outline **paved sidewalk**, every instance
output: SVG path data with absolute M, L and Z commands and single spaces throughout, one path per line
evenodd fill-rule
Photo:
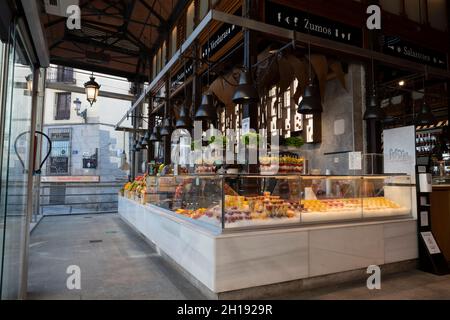
M 99 215 L 65 216 L 45 217 L 32 233 L 30 244 L 30 254 L 28 299 L 206 299 L 203 295 L 182 276 L 159 256 L 154 249 L 121 220 L 117 214 L 103 214 Z M 67 277 L 66 270 L 69 265 L 78 265 L 81 270 L 81 290 L 68 290 L 66 286 Z

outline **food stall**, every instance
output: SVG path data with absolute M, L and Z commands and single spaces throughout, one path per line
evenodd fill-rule
M 119 196 L 119 215 L 187 273 L 194 281 L 213 295 L 220 296 L 237 290 L 253 288 L 271 284 L 290 283 L 341 272 L 366 268 L 370 265 L 383 265 L 417 258 L 417 244 L 416 223 L 412 215 L 412 190 L 409 175 L 333 176 L 302 176 L 297 174 L 259 175 L 197 174 L 184 175 L 148 176 L 139 179 L 134 188 L 129 184 L 125 187 L 124 196 Z M 250 185 L 252 190 L 245 190 Z
M 318 284 L 329 284 L 347 280 L 367 279 L 367 266 L 380 265 L 384 273 L 416 266 L 418 251 L 417 214 L 415 180 L 414 174 L 384 171 L 379 117 L 380 101 L 375 95 L 375 74 L 367 71 L 375 69 L 372 51 L 365 47 L 359 19 L 340 25 L 334 15 L 323 19 L 302 11 L 291 1 L 264 1 L 259 10 L 246 10 L 247 1 L 218 1 L 216 5 L 171 53 L 166 51 L 167 64 L 156 66 L 155 76 L 145 93 L 149 95 L 150 140 L 136 133 L 137 153 L 147 141 L 147 158 L 152 161 L 156 148 L 163 146 L 163 162 L 124 187 L 119 198 L 119 214 L 127 223 L 155 245 L 162 254 L 211 297 L 255 298 L 282 288 L 309 288 Z M 216 143 L 247 159 L 248 145 L 245 138 L 252 127 L 258 132 L 250 137 L 258 144 L 261 131 L 281 138 L 276 162 L 270 146 L 268 154 L 259 156 L 256 164 L 210 166 L 200 162 L 182 166 L 171 160 L 171 153 L 177 146 L 187 152 Z M 298 27 L 295 31 L 284 22 L 288 16 L 301 20 L 308 19 L 327 28 L 337 25 L 348 36 L 339 40 Z M 211 127 L 218 129 L 231 141 L 204 133 Z M 200 138 L 196 137 L 195 119 L 202 122 Z M 346 55 L 350 45 L 362 55 Z M 307 91 L 314 96 L 309 105 L 304 104 Z M 393 59 L 380 54 L 378 58 L 389 64 Z M 177 140 L 172 133 L 177 130 L 184 130 Z M 361 5 L 352 1 L 355 11 Z M 407 169 L 414 172 L 414 165 Z

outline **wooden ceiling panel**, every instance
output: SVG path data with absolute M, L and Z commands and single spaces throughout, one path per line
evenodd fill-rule
M 81 14 L 81 30 L 67 30 L 66 25 L 66 18 L 50 15 L 44 11 L 41 15 L 41 21 L 45 28 L 52 63 L 56 63 L 69 66 L 80 67 L 87 70 L 94 71 L 127 77 L 131 81 L 148 81 L 149 69 L 148 57 L 160 37 L 160 30 L 167 30 L 167 23 L 171 18 L 172 13 L 180 0 L 166 1 L 168 0 L 80 0 Z

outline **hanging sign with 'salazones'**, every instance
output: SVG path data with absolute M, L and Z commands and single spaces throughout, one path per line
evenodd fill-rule
M 363 43 L 363 37 L 361 28 L 354 27 L 322 17 L 276 3 L 270 1 L 266 1 L 265 14 L 266 23 L 278 26 L 284 28 L 304 33 L 355 46 L 362 47 Z
M 396 36 L 391 36 L 383 35 L 381 38 L 381 42 L 383 53 L 394 56 L 406 59 L 415 62 L 439 68 L 447 69 L 447 55 L 444 53 L 436 51 L 431 49 L 425 48 L 419 45 L 411 43 L 400 38 Z

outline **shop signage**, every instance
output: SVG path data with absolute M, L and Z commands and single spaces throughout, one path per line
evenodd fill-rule
M 243 29 L 238 26 L 231 24 L 223 24 L 210 38 L 210 40 L 203 45 L 201 49 L 201 56 L 204 60 L 212 56 L 216 53 L 229 41 Z M 236 12 L 235 15 L 240 15 L 240 9 L 239 12 Z
M 182 84 L 183 84 L 184 80 L 186 79 L 193 74 L 193 64 L 191 63 L 187 65 L 186 64 L 186 68 L 182 67 L 181 68 L 178 72 L 178 73 L 171 77 L 171 85 L 172 87 L 176 87 Z
M 409 42 L 401 39 L 395 36 L 388 36 L 384 35 L 381 39 L 383 53 L 394 56 L 406 59 L 415 62 L 424 64 L 443 69 L 447 69 L 447 55 L 444 53 L 429 49 Z
M 42 176 L 41 178 L 41 182 L 98 182 L 100 181 L 100 177 L 98 176 Z
M 384 159 L 384 171 L 388 173 L 403 173 L 408 174 L 411 178 L 413 183 L 415 183 L 415 167 L 416 163 L 415 148 L 415 126 L 407 126 L 398 128 L 383 130 L 383 137 Z
M 322 17 L 313 15 L 309 13 L 269 1 L 266 1 L 265 13 L 266 23 L 274 25 L 299 32 L 306 33 L 323 38 L 355 46 L 362 47 L 363 41 L 362 30 L 363 29 L 351 26 Z

